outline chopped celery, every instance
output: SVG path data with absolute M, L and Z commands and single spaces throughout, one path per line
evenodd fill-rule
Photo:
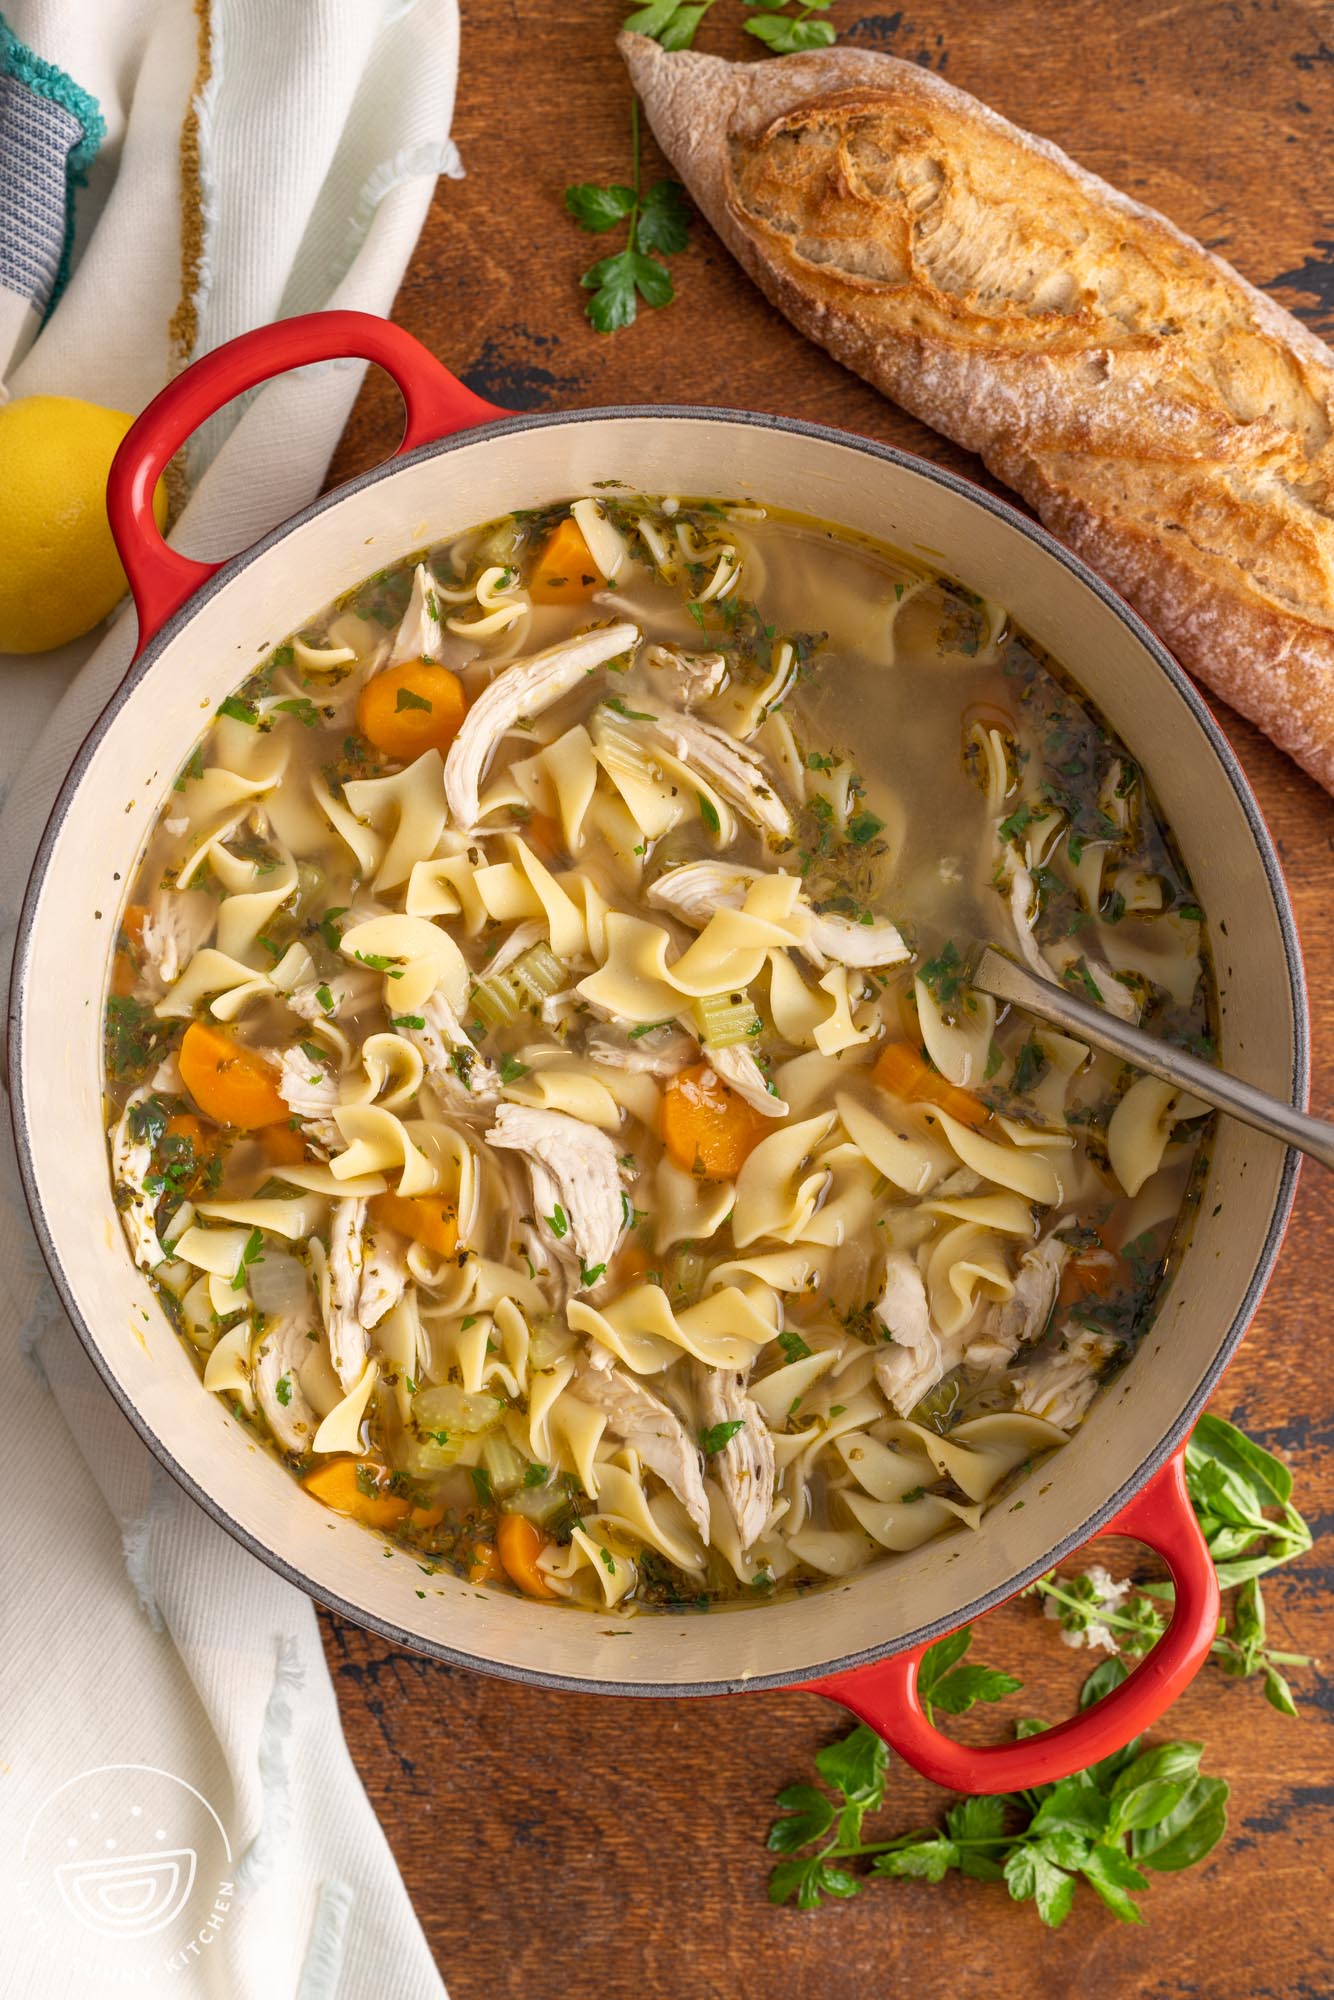
M 521 1486 L 507 1494 L 505 1501 L 505 1511 L 521 1514 L 540 1526 L 549 1521 L 569 1505 L 569 1494 L 565 1481 L 559 1477 L 553 1477 L 548 1484 L 530 1488 Z
M 504 1407 L 500 1398 L 490 1392 L 470 1393 L 448 1382 L 419 1391 L 412 1399 L 412 1415 L 419 1432 L 449 1454 L 442 1462 L 452 1463 L 465 1439 L 491 1430 L 498 1424 Z
M 487 1027 L 502 1027 L 514 1021 L 523 1010 L 539 1004 L 568 984 L 569 974 L 544 940 L 529 948 L 507 970 L 481 975 L 472 989 L 472 1007 Z
M 762 1029 L 762 1023 L 747 992 L 734 992 L 704 995 L 693 1001 L 693 1012 L 703 1041 L 708 1047 L 720 1048 L 747 1041 L 759 1035 Z
M 569 974 L 546 941 L 542 940 L 535 944 L 518 959 L 510 970 L 508 976 L 526 1004 L 537 1004 L 564 988 L 569 982 Z
M 517 1450 L 502 1430 L 486 1435 L 480 1447 L 480 1463 L 489 1476 L 492 1491 L 500 1497 L 522 1485 L 528 1461 Z

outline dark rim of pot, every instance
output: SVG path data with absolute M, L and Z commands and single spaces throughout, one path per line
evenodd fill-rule
M 1294 918 L 1274 844 L 1237 759 L 1192 683 L 1155 634 L 1113 589 L 1045 529 L 983 487 L 928 460 L 867 438 L 797 419 L 703 406 L 654 405 L 522 414 L 453 434 L 389 459 L 321 496 L 222 565 L 162 626 L 130 667 L 85 739 L 62 785 L 39 845 L 20 917 L 9 999 L 11 1109 L 23 1185 L 39 1243 L 66 1313 L 116 1403 L 156 1458 L 209 1517 L 261 1561 L 320 1604 L 398 1646 L 456 1666 L 523 1683 L 568 1691 L 644 1697 L 705 1696 L 793 1687 L 871 1665 L 956 1629 L 1011 1597 L 1097 1534 L 1183 1442 L 1214 1389 L 1259 1303 L 1284 1237 L 1300 1164 L 1294 1151 L 1286 1155 L 1265 1243 L 1237 1312 L 1182 1414 L 1118 1490 L 1034 1562 L 952 1613 L 883 1645 L 795 1670 L 734 1680 L 628 1682 L 541 1670 L 495 1661 L 410 1631 L 319 1584 L 243 1527 L 183 1468 L 122 1388 L 76 1304 L 47 1224 L 26 1138 L 30 1126 L 23 1060 L 23 1007 L 31 930 L 40 888 L 75 792 L 105 730 L 198 608 L 299 527 L 400 470 L 494 438 L 609 420 L 712 422 L 784 432 L 873 457 L 930 481 L 1012 526 L 1091 591 L 1143 645 L 1195 721 L 1233 789 L 1261 859 L 1281 933 L 1293 1015 L 1292 1101 L 1306 1103 L 1309 1045 L 1305 979 Z M 813 1610 L 825 1593 L 811 1594 Z

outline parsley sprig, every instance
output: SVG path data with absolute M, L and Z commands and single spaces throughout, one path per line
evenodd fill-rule
M 946 1811 L 943 1826 L 918 1827 L 883 1840 L 863 1840 L 864 1818 L 883 1806 L 890 1761 L 887 1746 L 862 1724 L 814 1757 L 821 1786 L 804 1782 L 780 1790 L 767 1847 L 782 1857 L 770 1874 L 769 1899 L 807 1909 L 858 1894 L 877 1876 L 940 1882 L 952 1871 L 977 1880 L 1003 1881 L 1015 1901 L 1032 1901 L 1043 1923 L 1056 1928 L 1070 1915 L 1081 1881 L 1123 1922 L 1144 1923 L 1138 1899 L 1154 1872 L 1177 1871 L 1205 1858 L 1226 1832 L 1227 1782 L 1201 1772 L 1201 1745 L 1192 1742 L 1132 1743 L 1083 1773 L 1021 1793 L 958 1798 Z M 1215 1662 L 1230 1676 L 1264 1675 L 1264 1695 L 1281 1714 L 1294 1715 L 1297 1707 L 1279 1667 L 1307 1664 L 1303 1656 L 1269 1650 L 1259 1577 L 1311 1548 L 1311 1531 L 1293 1503 L 1289 1468 L 1232 1425 L 1208 1413 L 1200 1420 L 1187 1450 L 1187 1490 L 1224 1590 L 1236 1592 L 1212 1649 Z M 1068 1639 L 1115 1648 L 1084 1681 L 1079 1706 L 1086 1708 L 1128 1678 L 1130 1660 L 1148 1651 L 1166 1629 L 1171 1584 L 1118 1584 L 1096 1567 L 1078 1577 L 1042 1578 L 1033 1588 L 1057 1616 Z M 965 1713 L 976 1701 L 997 1701 L 1020 1688 L 1012 1676 L 970 1662 L 971 1630 L 966 1627 L 929 1647 L 919 1667 L 918 1688 L 928 1715 Z M 1047 1726 L 1029 1717 L 1014 1724 L 1021 1740 Z
M 593 234 L 605 234 L 625 222 L 627 230 L 625 248 L 599 260 L 582 274 L 580 284 L 592 293 L 584 311 L 597 332 L 610 333 L 634 323 L 640 298 L 652 308 L 670 304 L 675 296 L 671 275 L 662 259 L 686 248 L 690 216 L 682 186 L 667 178 L 642 189 L 639 107 L 632 99 L 632 185 L 579 183 L 565 188 L 565 207 L 581 228 Z
M 886 1744 L 864 1724 L 849 1735 L 815 1754 L 816 1771 L 827 1790 L 811 1784 L 790 1785 L 776 1795 L 783 1812 L 768 1830 L 769 1850 L 785 1856 L 770 1873 L 769 1900 L 812 1910 L 827 1898 L 847 1899 L 861 1892 L 875 1876 L 940 1882 L 952 1871 L 979 1881 L 1004 1881 L 1012 1900 L 1033 1902 L 1043 1923 L 1055 1929 L 1069 1917 L 1081 1879 L 1122 1922 L 1143 1923 L 1136 1895 L 1149 1885 L 1145 1870 L 1179 1870 L 1205 1857 L 1226 1831 L 1227 1782 L 1200 1773 L 1201 1745 L 1175 1741 L 1143 1750 L 1138 1740 L 1086 1772 L 1021 1793 L 960 1798 L 947 1810 L 943 1828 L 918 1827 L 884 1840 L 862 1840 L 865 1817 L 883 1806 L 890 1761 Z M 1092 1672 L 1081 1691 L 1081 1708 L 1098 1699 L 1128 1675 L 1123 1662 L 1108 1659 Z M 968 1628 L 945 1641 L 956 1663 L 969 1648 Z M 1041 1732 L 1047 1725 L 1031 1717 L 1015 1725 L 1020 1738 Z M 939 1688 L 958 1670 L 957 1664 L 934 1676 Z M 847 1862 L 869 1863 L 869 1871 L 852 1871 Z M 924 1657 L 925 1674 L 938 1646 Z
M 1234 1426 L 1208 1412 L 1199 1421 L 1186 1450 L 1187 1489 L 1224 1592 L 1232 1592 L 1210 1656 L 1232 1678 L 1264 1677 L 1264 1698 L 1281 1714 L 1296 1715 L 1296 1700 L 1282 1669 L 1310 1665 L 1310 1657 L 1268 1646 L 1267 1617 L 1259 1579 L 1269 1571 L 1304 1554 L 1313 1545 L 1310 1528 L 1291 1502 L 1292 1474 L 1283 1463 Z M 1150 1650 L 1166 1629 L 1173 1590 L 1170 1583 L 1112 1585 L 1105 1572 L 1096 1568 L 1071 1576 L 1047 1575 L 1031 1586 L 1073 1645 L 1102 1645 L 1118 1656 L 1138 1657 Z

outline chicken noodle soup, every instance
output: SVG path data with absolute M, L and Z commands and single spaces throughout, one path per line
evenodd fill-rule
M 989 937 L 1116 1013 L 1187 1046 L 1208 1047 L 1211 1004 L 1200 909 L 1138 770 L 1086 701 L 996 605 L 895 552 L 759 506 L 642 498 L 610 486 L 572 503 L 487 524 L 380 573 L 281 645 L 220 710 L 171 789 L 119 924 L 105 1022 L 111 1172 L 130 1247 L 216 1394 L 281 1452 L 312 1498 L 407 1545 L 423 1568 L 582 1605 L 693 1606 L 809 1585 L 977 1524 L 1006 1482 L 1066 1439 L 1147 1325 L 1192 1188 L 1206 1109 L 969 989 L 970 944 Z

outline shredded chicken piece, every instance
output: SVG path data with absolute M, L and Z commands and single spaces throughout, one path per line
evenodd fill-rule
M 774 1503 L 775 1457 L 772 1438 L 757 1405 L 744 1393 L 746 1380 L 742 1373 L 695 1364 L 702 1430 L 736 1422 L 742 1425 L 711 1458 L 710 1465 L 735 1522 L 742 1548 L 747 1550 L 764 1531 Z
M 617 1148 L 608 1134 L 570 1115 L 516 1104 L 501 1104 L 486 1142 L 494 1148 L 518 1151 L 525 1157 L 543 1249 L 559 1266 L 567 1296 L 595 1285 L 614 1256 L 626 1223 L 627 1205 L 623 1194 Z
M 647 901 L 672 913 L 701 929 L 719 907 L 740 908 L 751 885 L 762 877 L 762 871 L 723 861 L 701 860 L 665 872 L 648 886 Z M 821 970 L 831 960 L 855 970 L 906 962 L 912 954 L 895 926 L 888 922 L 861 924 L 837 914 L 820 914 L 802 902 L 799 906 L 807 911 L 807 934 L 800 950 Z
M 692 654 L 670 645 L 656 643 L 645 646 L 643 664 L 653 671 L 655 683 L 667 699 L 687 709 L 717 693 L 725 677 L 727 664 L 725 656 L 717 652 Z
M 517 924 L 508 937 L 503 940 L 483 969 L 486 975 L 493 975 L 504 970 L 533 946 L 548 935 L 547 923 L 539 919 L 532 919 Z
M 437 988 L 421 1006 L 420 1014 L 426 1025 L 422 1028 L 406 1027 L 400 1031 L 423 1054 L 429 1079 L 447 1108 L 454 1112 L 489 1106 L 499 1093 L 499 1075 L 479 1053 L 441 990 Z
M 284 996 L 285 1004 L 301 1018 L 313 1024 L 336 1018 L 345 1011 L 354 1011 L 379 993 L 381 978 L 373 971 L 351 968 L 331 974 L 327 981 L 314 972 Z M 333 1002 L 331 1009 L 322 1004 L 321 993 Z
M 337 1077 L 326 1067 L 317 1063 L 297 1045 L 281 1052 L 277 1059 L 279 1070 L 277 1087 L 292 1114 L 300 1119 L 305 1130 L 326 1150 L 342 1147 L 342 1135 L 331 1114 L 341 1099 Z
M 154 1218 L 156 1202 L 145 1190 L 144 1181 L 151 1167 L 152 1147 L 148 1140 L 134 1137 L 131 1114 L 151 1095 L 148 1085 L 139 1087 L 128 1099 L 116 1128 L 112 1146 L 112 1172 L 118 1206 L 136 1264 L 148 1271 L 162 1262 L 165 1254 L 156 1233 Z
M 217 903 L 203 891 L 158 889 L 155 893 L 143 922 L 141 937 L 147 969 L 164 989 L 174 984 L 183 969 L 211 932 L 217 915 Z
M 942 1377 L 946 1366 L 941 1342 L 931 1324 L 924 1282 L 915 1260 L 906 1251 L 892 1251 L 887 1258 L 884 1289 L 875 1309 L 890 1337 L 890 1345 L 876 1358 L 875 1373 L 881 1388 L 895 1409 L 905 1416 Z
M 988 1307 L 981 1331 L 965 1347 L 965 1359 L 975 1367 L 1001 1366 L 1011 1360 L 1021 1345 L 1030 1345 L 1043 1335 L 1056 1302 L 1062 1271 L 1070 1253 L 1070 1245 L 1050 1233 L 1020 1257 L 1013 1295 Z
M 1010 888 L 1010 910 L 1020 950 L 1031 969 L 1040 977 L 1052 983 L 1060 983 L 1062 973 L 1048 961 L 1038 943 L 1034 927 L 1036 919 L 1035 888 L 1031 871 L 1021 866 L 1014 868 Z M 1081 955 L 1106 1011 L 1133 1025 L 1138 1024 L 1141 1010 L 1139 1003 L 1106 962 L 1086 951 L 1066 949 L 1065 967 L 1075 965 Z
M 1072 1342 L 1067 1334 L 1063 1346 L 1049 1353 L 1041 1354 L 1023 1368 L 1012 1371 L 1010 1379 L 1015 1390 L 1015 1408 L 1067 1430 L 1077 1424 L 1085 1414 L 1096 1392 L 1100 1370 L 1115 1344 L 1105 1335 L 1078 1333 Z
M 787 1117 L 789 1108 L 787 1102 L 770 1090 L 767 1079 L 752 1051 L 740 1043 L 717 1048 L 704 1045 L 703 1054 L 710 1067 L 727 1085 L 763 1116 L 777 1118 Z
M 672 1076 L 698 1056 L 698 1044 L 694 1038 L 675 1026 L 660 1026 L 643 1035 L 635 1036 L 613 1022 L 604 1022 L 591 1027 L 586 1037 L 585 1054 L 601 1066 L 657 1076 Z
M 480 781 L 499 742 L 521 720 L 531 720 L 609 661 L 634 648 L 641 636 L 638 627 L 626 621 L 588 631 L 527 659 L 506 666 L 472 704 L 448 752 L 445 767 L 445 797 L 454 826 L 469 832 L 478 818 Z
M 294 1455 L 307 1451 L 320 1420 L 301 1387 L 299 1371 L 311 1354 L 313 1329 L 308 1315 L 293 1314 L 269 1319 L 252 1347 L 252 1380 L 262 1413 L 279 1442 Z
M 403 1297 L 408 1281 L 406 1257 L 407 1245 L 403 1238 L 391 1229 L 377 1227 L 371 1240 L 363 1249 L 362 1275 L 358 1293 L 358 1315 L 361 1325 L 368 1331 L 377 1326 Z
M 718 908 L 740 909 L 753 882 L 762 878 L 762 871 L 723 861 L 700 860 L 667 870 L 648 886 L 645 899 L 653 906 L 663 908 L 695 927 L 703 928 Z
M 437 663 L 443 658 L 443 622 L 431 575 L 425 563 L 415 567 L 412 590 L 406 611 L 398 627 L 386 664 L 392 668 L 421 657 Z
M 756 750 L 696 716 L 660 706 L 653 697 L 641 697 L 653 714 L 652 724 L 640 725 L 675 757 L 713 784 L 743 815 L 776 838 L 788 838 L 792 830 L 791 816 L 775 789 L 763 756 Z
M 836 913 L 811 912 L 804 951 L 822 966 L 828 959 L 852 969 L 865 969 L 908 962 L 912 954 L 896 926 L 887 921 L 857 922 Z
M 332 1364 L 345 1391 L 350 1391 L 362 1375 L 368 1350 L 367 1334 L 359 1313 L 364 1254 L 363 1237 L 368 1205 L 365 1198 L 346 1197 L 333 1202 L 328 1268 L 329 1296 L 326 1327 Z
M 637 1452 L 644 1466 L 657 1475 L 681 1501 L 698 1532 L 707 1544 L 709 1529 L 709 1504 L 703 1481 L 700 1452 L 673 1411 L 654 1394 L 620 1368 L 599 1357 L 596 1348 L 575 1379 L 575 1391 L 581 1399 L 606 1412 L 610 1431 Z

